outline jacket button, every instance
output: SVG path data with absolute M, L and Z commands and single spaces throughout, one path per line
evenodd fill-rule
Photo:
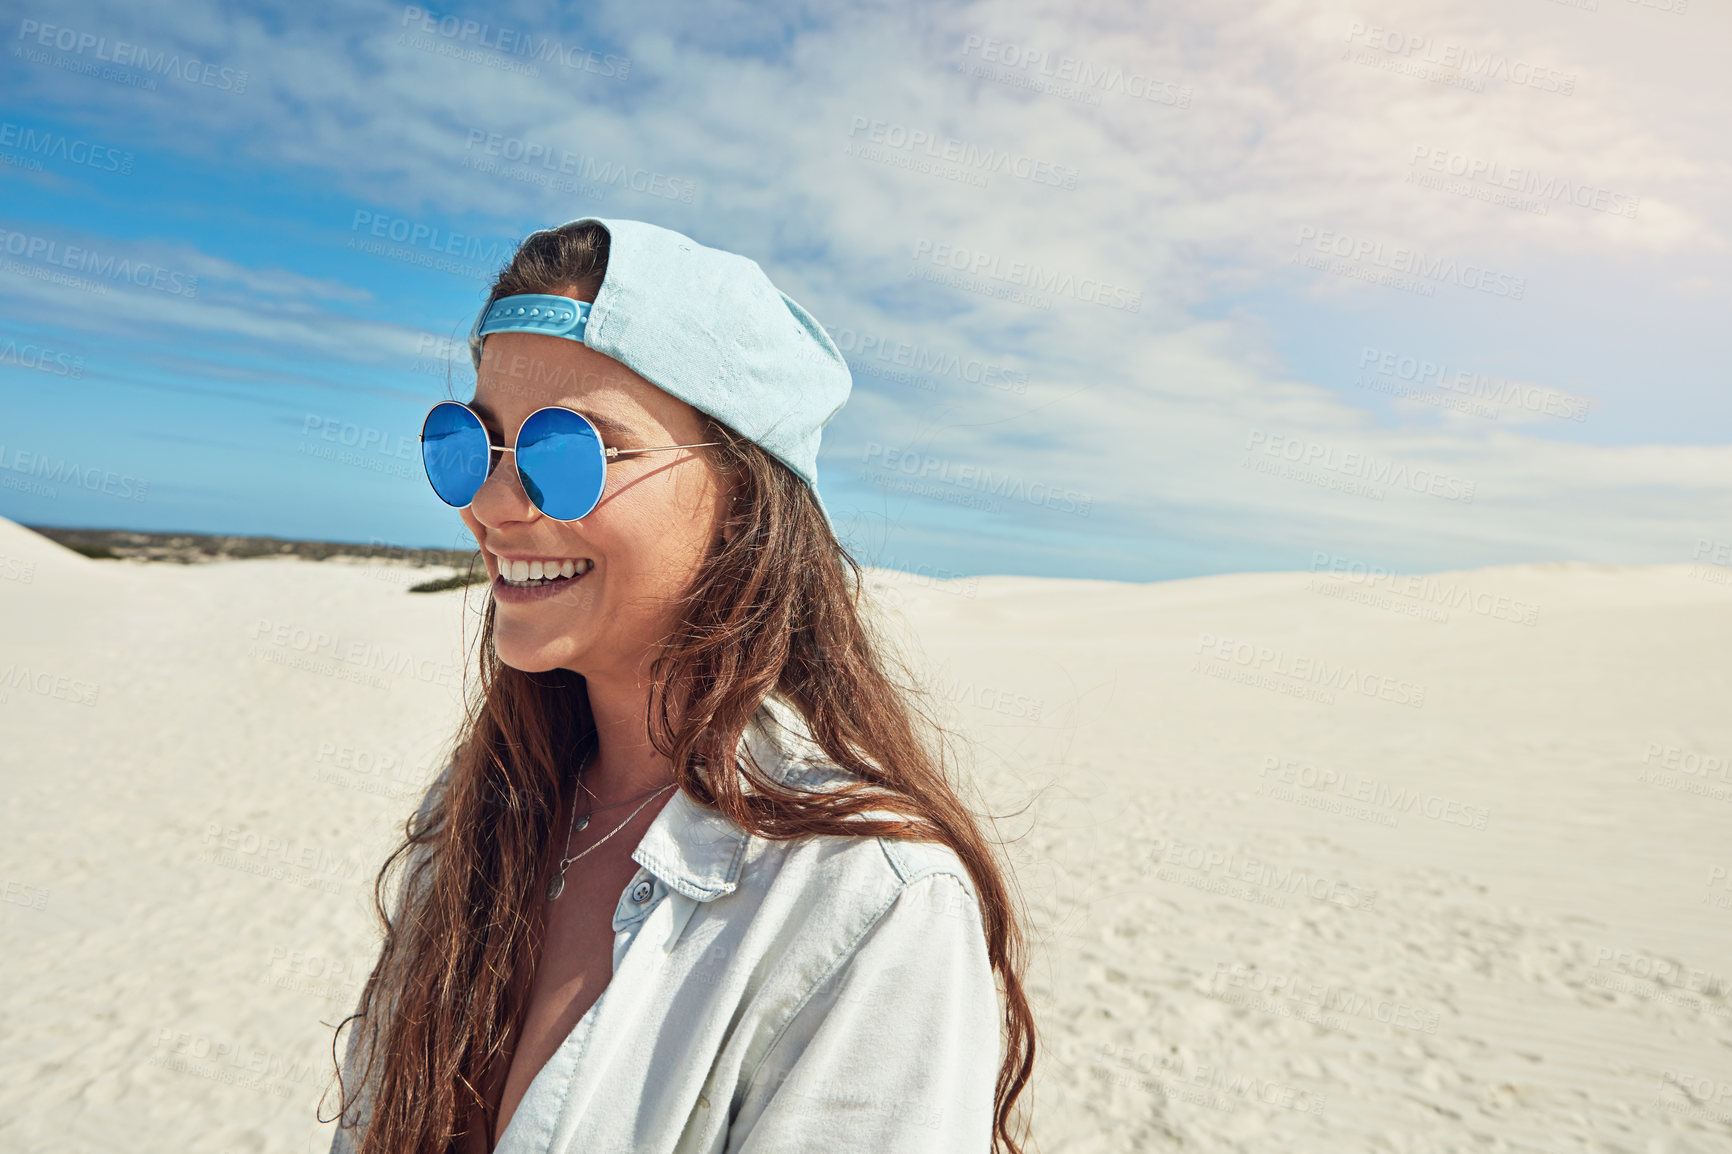
M 641 904 L 649 899 L 653 892 L 653 884 L 647 880 L 641 880 L 633 886 L 630 896 L 633 902 Z

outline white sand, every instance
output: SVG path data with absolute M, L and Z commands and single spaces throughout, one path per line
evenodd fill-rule
M 1413 615 L 1423 602 L 1309 574 L 1242 575 L 1148 585 L 1004 578 L 945 583 L 880 574 L 886 601 L 918 644 L 937 708 L 970 737 L 980 786 L 1013 834 L 1020 879 L 1041 935 L 1031 976 L 1049 1050 L 1037 1076 L 1037 1135 L 1048 1154 L 1169 1149 L 1722 1151 L 1732 1149 L 1732 708 L 1732 588 L 1686 566 L 1628 568 L 1575 564 L 1510 567 L 1444 576 L 1483 598 L 1437 622 Z M 5 813 L 0 822 L 0 1151 L 324 1151 L 330 1133 L 311 1119 L 329 1069 L 329 1030 L 348 1010 L 375 952 L 369 886 L 459 715 L 464 593 L 407 596 L 401 571 L 285 559 L 182 566 L 89 561 L 0 521 Z M 1281 671 L 1346 664 L 1419 707 L 1336 688 L 1333 702 L 1297 698 L 1294 675 L 1238 683 L 1260 646 Z

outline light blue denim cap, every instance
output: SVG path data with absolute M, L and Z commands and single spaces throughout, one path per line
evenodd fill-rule
M 852 377 L 842 354 L 820 324 L 804 308 L 776 288 L 754 260 L 703 245 L 678 232 L 639 221 L 585 217 L 567 224 L 591 221 L 605 228 L 610 238 L 607 269 L 582 331 L 582 343 L 621 363 L 666 392 L 721 421 L 774 455 L 803 479 L 828 520 L 817 486 L 817 460 L 821 431 L 848 400 Z M 469 344 L 475 366 L 481 367 L 483 309 L 471 330 Z

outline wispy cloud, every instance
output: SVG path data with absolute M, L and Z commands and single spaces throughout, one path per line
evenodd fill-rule
M 1732 511 L 1726 446 L 1701 444 L 1703 405 L 1725 431 L 1705 360 L 1724 338 L 1666 345 L 1648 321 L 1724 322 L 1728 154 L 1716 116 L 1726 84 L 1709 48 L 1728 18 L 1702 7 L 1671 23 L 1625 4 L 1586 11 L 1548 3 L 1358 7 L 1192 1 L 1150 12 L 1049 2 L 849 11 L 741 8 L 734 24 L 694 5 L 648 29 L 624 6 L 554 17 L 527 5 L 435 12 L 490 26 L 494 34 L 432 31 L 406 6 L 327 5 L 316 18 L 218 5 L 55 8 L 59 24 L 200 54 L 249 74 L 244 94 L 177 82 L 127 100 L 60 66 L 28 62 L 13 69 L 16 96 L 171 163 L 241 172 L 278 186 L 250 212 L 302 212 L 327 243 L 223 249 L 186 222 L 151 240 L 100 239 L 199 277 L 198 300 L 118 292 L 92 329 L 296 348 L 337 365 L 405 365 L 467 324 L 478 283 L 399 259 L 336 262 L 356 206 L 473 237 L 504 238 L 588 213 L 652 219 L 753 257 L 832 328 L 859 336 L 855 399 L 827 434 L 828 490 L 915 538 L 938 524 L 974 568 L 1013 569 L 1076 534 L 1147 544 L 1142 564 L 1074 558 L 1077 571 L 1166 575 L 1157 555 L 1215 555 L 1221 564 L 1288 564 L 1318 542 L 1344 543 L 1409 565 L 1456 566 L 1533 558 L 1676 559 L 1701 527 Z M 1022 499 L 983 509 L 966 487 L 889 489 L 875 446 L 918 455 L 928 478 L 972 466 L 1092 499 L 1086 518 Z M 0 279 L 21 321 L 65 323 L 79 290 L 17 275 Z M 542 61 L 500 48 L 502 30 L 531 33 L 567 54 Z M 942 365 L 993 366 L 993 383 Z M 1651 359 L 1659 378 L 1625 368 Z

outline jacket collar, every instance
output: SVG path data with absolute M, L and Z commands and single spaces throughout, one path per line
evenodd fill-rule
M 691 799 L 683 790 L 676 790 L 668 804 L 661 809 L 631 856 L 674 891 L 699 902 L 707 902 L 736 890 L 750 834 L 724 815 Z M 802 718 L 792 706 L 776 696 L 766 700 L 742 734 L 740 747 L 767 776 L 781 784 L 799 788 L 824 773 L 822 749 L 810 740 Z

